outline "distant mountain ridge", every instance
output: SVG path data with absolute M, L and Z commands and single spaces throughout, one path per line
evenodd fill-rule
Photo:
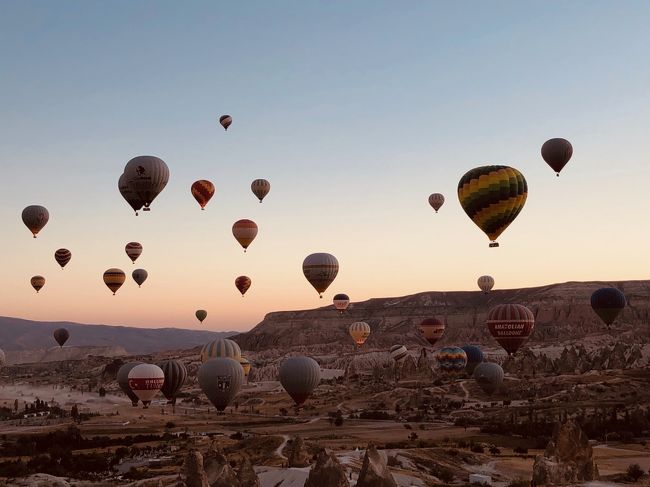
M 126 326 L 83 324 L 68 322 L 45 322 L 33 321 L 10 317 L 0 317 L 0 347 L 6 352 L 15 352 L 39 349 L 48 349 L 57 345 L 52 335 L 53 331 L 57 328 L 66 328 L 70 333 L 70 338 L 66 343 L 66 347 L 121 347 L 130 354 L 146 354 L 169 350 L 187 349 L 202 345 L 217 338 L 226 337 L 236 334 L 236 332 L 217 332 L 205 330 L 195 330 L 172 328 L 139 328 Z
M 298 352 L 353 351 L 354 347 L 348 333 L 348 326 L 355 321 L 365 321 L 371 326 L 371 334 L 363 350 L 385 349 L 395 344 L 423 346 L 415 325 L 424 318 L 434 316 L 445 321 L 447 328 L 444 335 L 435 347 L 470 343 L 499 348 L 485 325 L 488 309 L 500 303 L 520 303 L 530 308 L 535 315 L 536 323 L 528 345 L 545 344 L 557 344 L 579 340 L 585 337 L 610 334 L 617 337 L 644 342 L 650 341 L 650 280 L 633 281 L 612 281 L 570 282 L 520 289 L 498 289 L 485 296 L 481 291 L 465 291 L 425 292 L 401 297 L 377 298 L 351 304 L 349 309 L 341 316 L 331 305 L 315 309 L 268 313 L 260 323 L 251 330 L 233 337 L 244 350 L 263 351 L 281 348 Z M 625 293 L 628 304 L 609 332 L 590 306 L 590 296 L 597 288 L 613 285 Z

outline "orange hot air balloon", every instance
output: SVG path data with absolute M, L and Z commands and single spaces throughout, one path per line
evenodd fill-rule
M 193 196 L 199 204 L 202 210 L 204 210 L 207 204 L 213 196 L 215 192 L 215 187 L 213 183 L 207 180 L 198 180 L 192 184 L 191 188 L 191 192 Z
M 243 297 L 244 295 L 250 287 L 252 283 L 251 279 L 249 277 L 245 276 L 240 276 L 236 278 L 235 283 L 236 288 L 239 290 Z
M 129 242 L 125 247 L 125 251 L 128 256 L 134 264 L 138 257 L 142 254 L 143 248 L 141 244 L 137 242 Z
M 233 234 L 236 239 L 244 249 L 244 253 L 246 250 L 255 238 L 258 232 L 258 228 L 256 224 L 252 221 L 247 219 L 242 219 L 234 223 L 232 229 Z
M 126 279 L 125 273 L 120 269 L 114 268 L 106 270 L 103 276 L 103 280 L 106 285 L 113 293 L 114 296 L 121 286 L 122 286 Z
M 363 322 L 355 322 L 350 325 L 349 329 L 349 333 L 356 345 L 360 348 L 366 341 L 370 335 L 371 331 L 370 327 L 367 323 Z
M 431 345 L 434 345 L 442 336 L 445 330 L 445 324 L 441 321 L 434 317 L 435 318 L 426 318 L 417 326 L 421 336 Z
M 43 276 L 37 275 L 32 277 L 30 281 L 32 286 L 36 291 L 37 293 L 42 289 L 45 284 L 45 279 Z
M 223 126 L 224 130 L 226 130 L 226 132 L 228 128 L 232 123 L 232 117 L 229 115 L 221 115 L 219 119 L 220 124 Z

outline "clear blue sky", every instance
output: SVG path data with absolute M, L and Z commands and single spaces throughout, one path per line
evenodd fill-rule
M 217 318 L 209 326 L 216 329 L 249 328 L 271 310 L 327 305 L 333 292 L 349 291 L 354 300 L 439 289 L 474 289 L 476 276 L 489 272 L 503 288 L 577 279 L 628 279 L 648 277 L 638 263 L 647 261 L 647 142 L 650 113 L 650 67 L 648 61 L 650 3 L 645 1 L 389 2 L 315 2 L 3 1 L 0 18 L 0 218 L 4 227 L 5 290 L 0 297 L 0 313 L 42 319 L 68 319 L 149 326 L 191 326 L 194 308 L 207 308 Z M 525 210 L 502 238 L 502 248 L 488 251 L 486 237 L 465 217 L 455 197 L 456 182 L 467 169 L 487 163 L 510 164 L 523 171 L 532 189 Z M 155 154 L 168 162 L 173 177 L 150 214 L 136 221 L 116 191 L 116 181 L 126 161 L 139 154 Z M 101 283 L 101 273 L 110 266 L 132 270 L 121 249 L 131 239 L 145 243 L 142 264 L 152 275 L 141 291 L 126 285 L 115 301 Z M 304 281 L 299 268 L 305 254 L 326 250 L 340 257 L 342 273 L 322 302 Z M 564 136 L 574 143 L 575 155 L 558 181 L 538 155 L 546 138 Z M 36 244 L 20 223 L 20 211 L 28 204 L 45 204 L 53 217 Z M 260 235 L 245 258 L 230 235 L 230 225 L 239 218 L 253 218 L 260 226 Z M 199 212 L 189 193 L 190 183 L 199 178 L 212 179 L 218 191 L 206 212 Z M 273 190 L 263 205 L 257 205 L 247 186 L 257 177 L 269 178 Z M 61 245 L 75 254 L 64 279 L 50 256 Z M 244 306 L 232 283 L 238 274 L 250 274 L 253 284 Z M 447 204 L 435 218 L 426 202 L 429 192 L 444 192 Z M 26 283 L 33 274 L 44 274 L 49 281 L 38 300 Z M 215 123 L 221 113 L 230 113 L 235 121 L 227 134 Z

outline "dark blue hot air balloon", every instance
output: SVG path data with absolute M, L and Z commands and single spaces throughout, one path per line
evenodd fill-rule
M 475 367 L 484 361 L 484 357 L 483 353 L 479 347 L 474 345 L 465 345 L 461 348 L 465 351 L 467 358 L 466 372 L 470 377 L 474 372 Z
M 626 305 L 626 299 L 624 294 L 618 289 L 611 287 L 597 289 L 591 296 L 591 305 L 594 311 L 607 326 L 609 328 Z

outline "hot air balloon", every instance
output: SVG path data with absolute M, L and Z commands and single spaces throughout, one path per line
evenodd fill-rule
M 240 276 L 236 278 L 235 283 L 236 288 L 238 289 L 242 296 L 243 297 L 244 295 L 250 287 L 252 282 L 250 278 L 246 276 Z
M 365 343 L 369 336 L 371 332 L 370 326 L 364 322 L 355 322 L 350 325 L 349 329 L 349 333 L 355 343 L 359 348 Z
M 435 211 L 437 213 L 444 203 L 445 200 L 443 195 L 439 193 L 434 193 L 429 196 L 428 201 L 430 205 Z
M 137 269 L 132 272 L 132 277 L 139 287 L 145 282 L 148 276 L 148 272 L 146 270 L 142 269 Z
M 70 251 L 67 249 L 62 248 L 57 250 L 56 250 L 54 255 L 56 262 L 60 265 L 62 269 L 66 266 L 71 259 L 72 255 Z
M 246 250 L 255 238 L 258 232 L 258 228 L 256 224 L 252 221 L 247 219 L 242 219 L 234 223 L 232 229 L 233 234 L 236 239 L 244 249 L 244 253 Z
M 207 316 L 207 311 L 203 310 L 197 310 L 195 313 L 196 318 L 202 323 L 206 318 Z
M 69 338 L 69 333 L 67 329 L 63 328 L 59 328 L 55 330 L 54 329 L 53 336 L 55 340 L 59 345 L 62 349 L 63 346 Z
M 169 179 L 169 169 L 166 163 L 162 159 L 152 156 L 139 156 L 130 160 L 125 167 L 124 174 L 129 186 L 135 194 L 143 203 L 144 208 L 143 211 L 149 211 L 151 203 L 160 194 L 167 184 Z
M 249 360 L 244 357 L 240 357 L 238 361 L 242 367 L 244 373 L 244 377 L 247 379 L 250 373 L 251 369 L 251 364 Z
M 129 184 L 129 182 L 123 173 L 118 180 L 118 188 L 122 196 L 126 201 L 130 205 L 134 211 L 136 216 L 138 215 L 138 211 L 142 208 L 144 202 L 138 197 Z
M 279 379 L 282 386 L 294 401 L 297 407 L 301 406 L 308 398 L 321 381 L 321 369 L 319 364 L 313 359 L 309 357 L 300 356 L 287 358 L 282 362 L 279 371 Z
M 103 276 L 103 280 L 106 285 L 113 293 L 114 296 L 126 279 L 126 275 L 121 269 L 115 268 L 111 268 L 104 272 Z
M 221 115 L 219 119 L 220 124 L 221 124 L 226 131 L 227 131 L 228 127 L 232 124 L 232 117 L 229 115 Z
M 265 196 L 269 193 L 271 186 L 268 180 L 262 179 L 255 179 L 251 184 L 251 190 L 259 200 L 261 204 Z
M 22 213 L 22 221 L 32 233 L 34 239 L 37 235 L 49 221 L 49 212 L 45 207 L 37 205 L 32 205 L 25 208 Z
M 591 306 L 594 311 L 607 326 L 609 328 L 626 305 L 626 299 L 624 294 L 618 289 L 611 287 L 607 287 L 596 290 L 591 297 Z
M 467 363 L 467 356 L 464 350 L 458 347 L 444 347 L 437 352 L 436 357 L 439 367 L 440 372 L 445 375 L 451 377 L 459 375 L 465 370 Z
M 348 308 L 350 301 L 349 295 L 342 294 L 336 294 L 333 299 L 333 303 L 335 308 L 342 314 Z
M 137 406 L 139 399 L 137 395 L 133 392 L 129 386 L 128 379 L 129 373 L 133 368 L 142 363 L 143 362 L 128 362 L 121 366 L 117 373 L 117 381 L 120 388 L 129 398 L 132 402 L 132 406 Z
M 408 351 L 406 347 L 402 345 L 393 345 L 390 349 L 389 353 L 392 359 L 397 363 L 401 363 L 405 360 L 408 355 Z
M 143 248 L 141 244 L 137 242 L 128 242 L 125 247 L 125 251 L 127 255 L 132 261 L 133 264 L 143 252 Z
M 339 264 L 337 259 L 333 255 L 326 253 L 315 253 L 307 256 L 303 262 L 303 273 L 308 281 L 316 290 L 319 295 L 322 300 L 322 295 L 337 276 L 339 269 Z
M 179 360 L 166 360 L 159 363 L 158 365 L 164 374 L 164 382 L 161 391 L 170 404 L 174 405 L 176 402 L 176 396 L 185 382 L 187 377 L 187 371 L 185 366 Z
M 504 372 L 501 366 L 495 363 L 489 362 L 484 362 L 476 366 L 474 370 L 473 376 L 479 386 L 484 392 L 490 396 L 499 389 L 504 379 Z
M 484 355 L 482 351 L 478 346 L 472 345 L 465 345 L 461 348 L 465 351 L 467 358 L 467 363 L 465 371 L 471 377 L 476 366 L 484 361 Z
M 492 277 L 488 275 L 483 275 L 485 276 L 480 276 L 477 281 L 478 287 L 485 293 L 483 294 L 488 294 L 493 287 L 495 283 L 494 279 Z
M 237 360 L 241 357 L 241 350 L 238 344 L 232 340 L 228 339 L 219 338 L 203 346 L 200 355 L 201 361 L 205 362 L 213 358 L 218 358 L 225 357 Z
M 502 304 L 494 307 L 489 311 L 486 323 L 491 334 L 504 349 L 510 355 L 514 354 L 533 332 L 535 319 L 533 313 L 527 307 L 517 304 Z
M 215 188 L 213 183 L 207 180 L 198 180 L 192 184 L 191 188 L 191 192 L 194 197 L 199 204 L 202 210 L 204 210 L 207 204 L 213 196 L 215 192 Z
M 527 197 L 527 183 L 523 175 L 516 168 L 494 165 L 478 167 L 467 172 L 460 180 L 458 186 L 458 197 L 461 205 L 468 216 L 491 240 L 490 247 L 498 247 L 496 240 L 503 231 L 512 223 L 523 208 Z
M 433 346 L 442 336 L 445 330 L 445 324 L 441 321 L 434 317 L 424 319 L 418 326 L 418 330 L 420 334 L 429 344 Z
M 558 178 L 561 171 L 571 158 L 573 153 L 573 149 L 571 144 L 568 140 L 561 138 L 555 138 L 548 140 L 542 145 L 541 154 L 546 163 L 555 171 Z
M 36 291 L 37 293 L 42 289 L 45 284 L 45 279 L 43 276 L 37 275 L 32 277 L 30 281 L 32 286 Z
M 128 386 L 133 392 L 142 402 L 145 409 L 147 409 L 153 398 L 158 392 L 164 384 L 165 380 L 165 376 L 163 371 L 158 365 L 143 363 L 132 368 L 128 374 Z
M 244 381 L 244 372 L 242 367 L 238 361 L 234 359 L 225 357 L 211 359 L 201 365 L 198 371 L 198 381 L 202 390 L 218 411 L 222 412 L 236 396 L 240 389 Z

